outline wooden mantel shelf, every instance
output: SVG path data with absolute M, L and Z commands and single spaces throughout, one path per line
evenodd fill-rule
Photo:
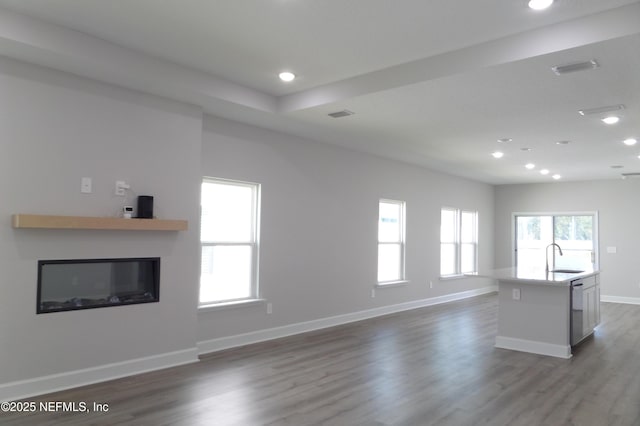
M 33 229 L 73 229 L 96 230 L 130 230 L 153 231 L 183 231 L 188 229 L 188 222 L 184 220 L 139 219 L 129 219 L 109 217 L 56 216 L 48 215 L 18 214 L 12 215 L 12 227 L 20 229 L 30 228 Z

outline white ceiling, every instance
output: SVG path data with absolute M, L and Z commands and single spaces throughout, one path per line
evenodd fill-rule
M 315 0 L 0 0 L 0 54 L 199 105 L 208 113 L 354 149 L 405 161 L 494 184 L 551 181 L 551 177 L 524 169 L 524 163 L 533 162 L 563 176 L 562 181 L 619 178 L 622 172 L 640 172 L 640 146 L 626 147 L 620 142 L 627 137 L 640 138 L 640 1 L 625 0 L 559 0 L 548 10 L 537 13 L 526 8 L 526 0 Z M 597 117 L 580 117 L 576 110 L 614 104 L 625 104 L 621 122 L 615 126 L 604 126 Z M 551 73 L 550 66 L 594 59 L 602 65 L 597 70 L 560 76 Z M 285 68 L 299 75 L 294 83 L 282 84 L 276 74 Z M 326 114 L 343 109 L 357 114 L 336 120 Z M 499 161 L 489 155 L 498 148 L 506 153 Z M 509 144 L 497 143 L 498 138 L 513 138 Z M 559 140 L 569 140 L 569 145 L 556 145 Z

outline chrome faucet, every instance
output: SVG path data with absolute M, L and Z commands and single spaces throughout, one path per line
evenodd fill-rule
M 545 270 L 548 274 L 549 270 L 548 253 L 548 248 L 554 246 L 556 246 L 558 249 L 561 256 L 563 255 L 563 253 L 561 247 L 556 243 L 551 243 L 546 247 L 545 252 L 546 262 L 546 266 Z

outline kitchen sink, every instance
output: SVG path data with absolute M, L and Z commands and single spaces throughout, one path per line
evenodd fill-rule
M 555 269 L 550 271 L 550 272 L 559 273 L 580 273 L 584 272 L 584 270 L 568 269 Z

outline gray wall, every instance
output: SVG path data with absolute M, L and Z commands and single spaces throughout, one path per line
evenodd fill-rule
M 47 376 L 55 378 L 80 370 L 122 365 L 137 359 L 155 359 L 164 354 L 197 350 L 197 342 L 486 287 L 489 283 L 481 279 L 439 281 L 439 216 L 442 205 L 479 210 L 480 225 L 480 264 L 484 269 L 493 266 L 493 187 L 384 159 L 220 119 L 203 116 L 198 108 L 0 57 L 0 195 L 0 267 L 3 273 L 0 288 L 0 392 L 10 396 L 12 383 L 35 382 Z M 267 315 L 264 305 L 197 313 L 199 270 L 199 195 L 202 175 L 254 181 L 262 184 L 260 283 L 262 296 L 273 304 L 273 314 Z M 162 257 L 160 303 L 45 314 L 35 314 L 37 259 Z M 155 216 L 189 220 L 188 232 L 164 232 L 12 229 L 10 218 L 13 213 L 92 216 L 117 216 L 124 204 L 132 204 L 138 194 L 155 195 Z M 382 197 L 407 201 L 407 285 L 379 290 L 373 299 L 370 293 L 376 283 L 378 199 Z M 133 188 L 126 199 L 114 195 L 115 180 L 125 180 Z M 81 177 L 93 178 L 93 194 L 80 193 Z M 73 376 L 64 385 L 73 385 Z
M 203 146 L 203 175 L 262 183 L 261 251 L 260 272 L 261 295 L 273 305 L 273 313 L 268 316 L 264 305 L 199 314 L 199 341 L 242 333 L 474 289 L 491 284 L 485 280 L 467 279 L 439 281 L 440 210 L 442 205 L 479 210 L 480 265 L 484 269 L 493 267 L 493 187 L 387 160 L 215 118 L 207 117 L 204 127 Z M 370 296 L 376 283 L 378 202 L 380 198 L 404 200 L 407 207 L 407 246 L 406 275 L 410 281 L 409 285 L 377 290 L 375 299 Z
M 0 280 L 0 384 L 93 367 L 193 348 L 196 342 L 196 314 L 199 244 L 199 195 L 202 116 L 199 110 L 188 106 L 6 59 L 0 58 L 0 195 Z M 162 257 L 160 303 L 36 315 L 37 259 L 140 257 Z M 130 204 L 136 199 L 133 193 L 126 198 L 114 196 L 115 180 L 126 180 L 136 194 L 155 195 L 156 215 L 162 218 L 187 219 L 191 228 L 185 232 L 74 231 L 18 229 L 11 228 L 11 215 L 15 213 L 91 216 L 116 216 L 125 203 Z M 93 177 L 93 194 L 80 193 L 81 177 Z
M 599 216 L 599 245 L 602 295 L 619 301 L 640 302 L 640 263 L 638 259 L 638 243 L 640 235 L 640 180 L 632 179 L 607 181 L 575 182 L 521 185 L 509 185 L 497 186 L 495 190 L 495 227 L 496 267 L 511 266 L 513 245 L 512 212 L 560 212 L 597 211 Z M 617 254 L 608 254 L 606 247 L 617 247 Z

